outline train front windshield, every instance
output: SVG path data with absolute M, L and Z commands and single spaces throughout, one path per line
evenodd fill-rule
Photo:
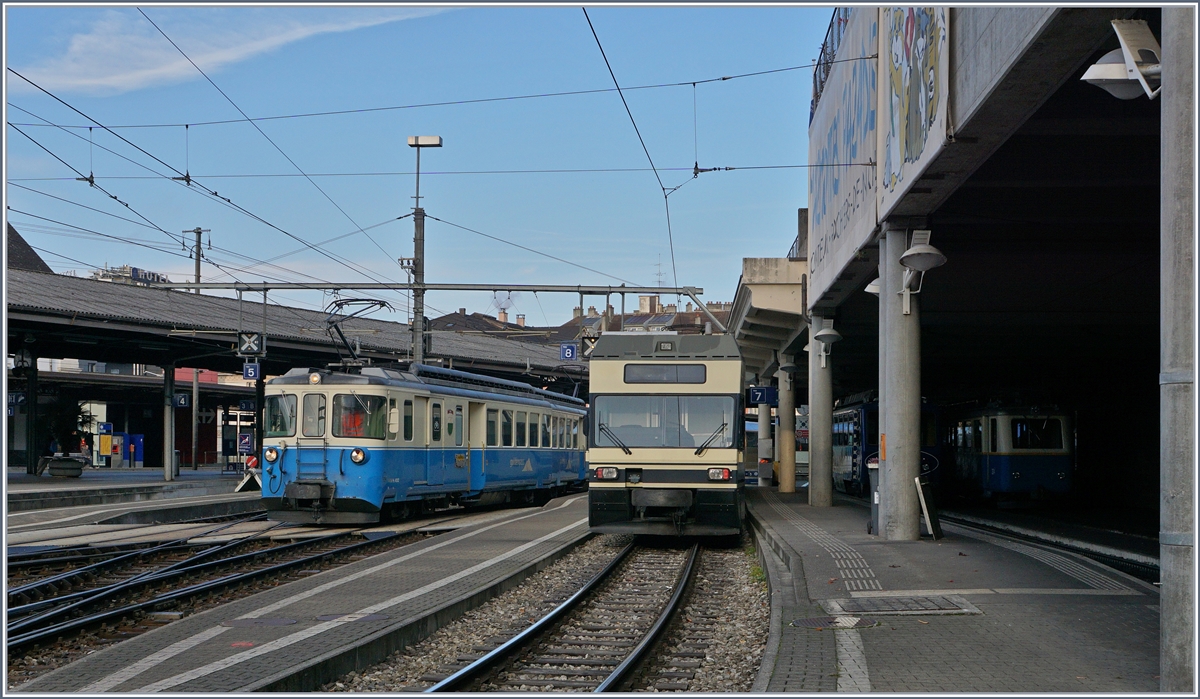
M 732 396 L 662 395 L 602 395 L 596 397 L 594 407 L 595 423 L 591 433 L 592 445 L 596 447 L 687 447 L 730 448 L 734 443 L 735 400 Z

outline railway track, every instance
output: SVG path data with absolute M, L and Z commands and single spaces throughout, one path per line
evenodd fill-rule
M 230 596 L 230 591 L 282 575 L 315 573 L 332 563 L 351 562 L 425 538 L 421 533 L 363 539 L 352 533 L 341 533 L 243 553 L 234 552 L 245 540 L 262 532 L 255 532 L 228 544 L 211 548 L 163 567 L 148 570 L 122 581 L 29 604 L 10 607 L 7 631 L 7 647 L 11 658 L 27 650 L 55 644 L 84 632 L 99 631 L 101 640 L 115 640 L 139 634 L 153 627 L 153 623 L 141 623 L 148 613 L 173 609 L 206 600 Z
M 628 687 L 637 669 L 644 663 L 677 610 L 697 566 L 699 544 L 686 551 L 652 549 L 630 544 L 593 578 L 559 606 L 521 632 L 494 645 L 477 647 L 483 656 L 460 656 L 459 660 L 467 664 L 424 691 L 429 692 L 466 691 L 567 690 L 615 691 Z

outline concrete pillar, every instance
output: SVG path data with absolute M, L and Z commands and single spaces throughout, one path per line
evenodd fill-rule
M 880 249 L 879 276 L 878 286 L 879 291 L 878 365 L 877 401 L 878 405 L 876 442 L 879 447 L 877 469 L 868 469 L 872 499 L 870 532 L 875 535 L 880 535 L 879 504 L 884 487 L 883 483 L 886 471 L 884 467 L 883 437 L 886 433 L 884 407 L 886 391 L 887 317 L 884 304 L 883 289 L 887 288 L 888 265 L 885 260 L 884 250 L 886 245 L 886 237 L 881 237 L 879 244 Z
M 795 393 L 792 372 L 781 370 L 777 372 L 778 384 L 778 405 L 779 425 L 776 436 L 778 459 L 778 493 L 795 493 Z M 790 366 L 794 371 L 795 367 L 790 357 L 781 354 L 780 359 L 781 364 Z
M 26 418 L 25 422 L 26 436 L 26 462 L 27 474 L 36 475 L 38 463 L 42 446 L 38 437 L 38 359 L 36 354 L 32 354 L 31 360 L 27 375 L 26 404 Z
M 164 375 L 163 392 L 164 415 L 163 424 L 163 459 L 164 481 L 174 481 L 175 414 L 174 401 L 175 379 L 174 380 L 175 369 L 173 363 L 163 366 Z
M 1195 441 L 1193 335 L 1195 326 L 1194 287 L 1194 225 L 1195 90 L 1194 7 L 1164 7 L 1162 11 L 1162 48 L 1160 226 L 1160 605 L 1160 691 L 1194 694 L 1195 565 L 1194 474 Z
M 767 404 L 759 404 L 758 412 L 759 447 L 758 451 L 759 465 L 759 487 L 767 487 L 771 485 L 772 477 L 772 463 L 774 459 L 774 446 L 769 449 L 763 448 L 767 440 L 771 440 L 772 435 L 771 414 L 771 406 Z M 763 459 L 768 459 L 768 463 L 763 463 Z
M 830 356 L 824 356 L 826 366 L 822 367 L 823 343 L 813 339 L 813 335 L 824 327 L 825 319 L 813 314 L 809 330 L 808 374 L 809 378 L 809 475 L 808 501 L 811 506 L 828 507 L 832 505 L 832 364 Z
M 880 413 L 886 432 L 881 435 L 881 452 L 887 459 L 881 467 L 883 485 L 879 512 L 880 530 L 887 540 L 920 540 L 919 505 L 915 481 L 920 472 L 919 422 L 920 418 L 920 356 L 919 297 L 913 295 L 910 300 L 911 314 L 903 315 L 902 296 L 904 269 L 898 261 L 908 246 L 908 234 L 906 228 L 890 228 L 885 224 L 884 249 L 881 253 L 881 266 L 886 263 L 886 286 L 881 286 L 880 301 L 886 332 L 884 336 L 883 351 L 885 383 Z

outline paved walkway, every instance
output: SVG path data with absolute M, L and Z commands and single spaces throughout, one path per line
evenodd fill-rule
M 385 658 L 391 651 L 432 633 L 438 626 L 487 598 L 489 591 L 526 572 L 549 555 L 587 535 L 587 499 L 577 495 L 553 501 L 542 509 L 513 510 L 510 518 L 485 522 L 306 578 L 172 623 L 89 656 L 20 687 L 19 692 L 197 692 L 207 694 L 269 690 L 295 691 L 312 687 Z M 303 685 L 288 684 L 301 673 Z
M 945 539 L 892 543 L 866 533 L 867 509 L 844 503 L 828 508 L 808 507 L 806 492 L 779 495 L 772 489 L 747 489 L 750 511 L 766 557 L 780 622 L 768 651 L 770 677 L 762 688 L 771 692 L 1146 692 L 1158 692 L 1159 599 L 1156 587 L 1078 556 L 943 524 Z

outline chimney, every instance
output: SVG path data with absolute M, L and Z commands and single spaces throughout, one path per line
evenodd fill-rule
M 465 307 L 463 308 L 459 308 L 458 310 L 458 314 L 466 316 L 466 309 Z
M 589 306 L 588 308 L 587 315 L 589 318 L 598 316 L 595 306 Z
M 582 315 L 582 306 L 576 306 L 573 310 L 573 318 L 580 318 Z
M 497 319 L 502 323 L 508 323 L 508 315 L 506 309 L 499 309 L 497 315 Z
M 658 295 L 649 295 L 647 296 L 639 296 L 639 313 L 646 314 L 651 314 L 658 313 L 660 308 L 659 299 Z
M 677 304 L 667 304 L 664 308 L 664 312 L 672 314 L 677 313 Z
M 525 321 L 526 317 L 525 314 L 518 314 L 516 317 L 517 326 L 518 325 L 521 327 L 525 327 Z
M 686 312 L 690 313 L 693 312 L 693 307 L 691 302 L 687 302 L 686 306 L 685 308 Z

